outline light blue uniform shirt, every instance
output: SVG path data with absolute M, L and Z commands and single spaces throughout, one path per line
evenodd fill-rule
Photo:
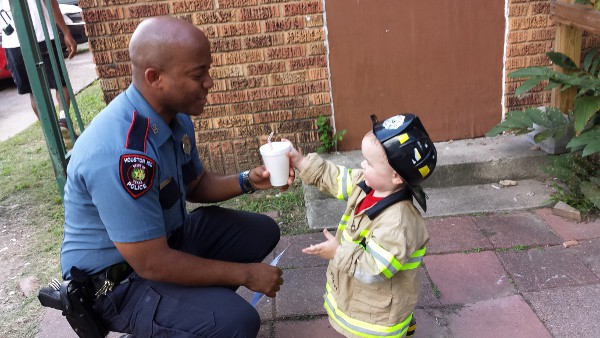
M 61 265 L 63 278 L 70 278 L 70 268 L 75 266 L 89 274 L 96 273 L 113 264 L 125 261 L 112 242 L 138 242 L 170 235 L 172 231 L 181 226 L 186 216 L 185 198 L 189 182 L 202 173 L 203 169 L 196 146 L 193 124 L 188 115 L 178 114 L 169 127 L 132 84 L 126 91 L 115 98 L 92 122 L 78 139 L 73 149 L 67 172 L 64 200 L 65 216 L 64 235 L 61 253 Z M 145 162 L 135 172 L 135 161 Z M 132 123 L 136 111 L 137 124 Z

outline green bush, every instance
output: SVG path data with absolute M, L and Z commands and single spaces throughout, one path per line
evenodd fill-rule
M 574 107 L 572 111 L 563 114 L 556 108 L 549 108 L 544 112 L 538 109 L 530 108 L 523 111 L 508 111 L 506 119 L 490 130 L 485 136 L 494 136 L 506 131 L 518 133 L 526 133 L 534 130 L 533 123 L 549 128 L 537 135 L 534 140 L 540 142 L 549 137 L 559 138 L 568 134 L 573 131 L 573 136 L 567 145 L 571 152 L 580 152 L 583 157 L 596 153 L 600 153 L 600 84 L 600 57 L 598 57 L 598 46 L 589 50 L 584 59 L 581 66 L 577 66 L 568 56 L 558 52 L 550 52 L 545 54 L 556 64 L 569 72 L 561 73 L 549 67 L 528 67 L 512 72 L 508 76 L 512 78 L 525 78 L 524 82 L 516 89 L 515 95 L 520 96 L 543 82 L 548 82 L 544 90 L 549 90 L 560 87 L 562 91 L 571 88 L 575 88 L 577 92 L 574 101 Z
M 555 201 L 562 201 L 576 208 L 585 215 L 600 211 L 600 67 L 600 58 L 598 45 L 587 52 L 580 67 L 567 56 L 558 52 L 545 53 L 553 63 L 563 68 L 565 73 L 560 72 L 548 67 L 528 67 L 512 72 L 508 76 L 512 78 L 524 78 L 525 80 L 515 91 L 516 96 L 522 95 L 542 83 L 546 84 L 544 91 L 559 88 L 563 91 L 573 87 L 576 91 L 573 110 L 562 113 L 558 108 L 548 107 L 544 109 L 530 108 L 520 111 L 509 111 L 504 120 L 490 130 L 485 136 L 491 137 L 506 132 L 512 132 L 518 134 L 527 133 L 535 130 L 535 124 L 543 127 L 534 137 L 534 141 L 538 143 L 548 138 L 559 140 L 564 137 L 570 138 L 566 148 L 570 150 L 569 154 L 552 157 L 550 165 L 543 170 L 558 179 L 565 185 L 555 185 L 556 193 L 551 197 Z
M 564 185 L 554 184 L 556 192 L 550 199 L 556 202 L 562 201 L 577 209 L 583 214 L 591 214 L 600 212 L 600 162 L 590 157 L 583 157 L 577 153 L 568 153 L 563 155 L 551 156 L 549 165 L 542 168 L 545 172 L 561 181 Z

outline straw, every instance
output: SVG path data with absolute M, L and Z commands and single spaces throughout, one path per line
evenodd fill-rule
M 274 134 L 274 131 L 272 131 L 269 136 L 268 139 L 268 143 L 270 147 L 271 150 L 273 150 L 272 142 L 272 138 Z

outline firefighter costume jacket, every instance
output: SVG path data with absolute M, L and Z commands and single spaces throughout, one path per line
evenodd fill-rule
M 422 216 L 412 203 L 412 197 L 407 189 L 396 192 L 356 215 L 354 210 L 371 189 L 364 183 L 362 170 L 348 169 L 324 160 L 315 154 L 308 154 L 308 167 L 298 174 L 304 183 L 314 185 L 320 190 L 347 201 L 347 206 L 337 229 L 336 238 L 341 244 L 328 266 L 325 299 L 324 305 L 328 313 L 330 322 L 337 331 L 348 337 L 404 337 L 408 327 L 419 296 L 420 280 L 419 266 L 425 253 L 429 235 Z

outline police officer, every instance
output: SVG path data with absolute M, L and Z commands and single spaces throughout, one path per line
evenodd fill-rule
M 137 337 L 167 336 L 172 337 L 237 337 L 256 336 L 261 322 L 256 310 L 234 292 L 240 285 L 274 298 L 283 282 L 281 269 L 260 262 L 273 250 L 279 239 L 279 228 L 273 220 L 263 215 L 231 210 L 213 206 L 200 208 L 188 214 L 185 201 L 206 203 L 222 201 L 254 190 L 271 188 L 264 165 L 237 175 L 219 175 L 206 171 L 199 158 L 193 124 L 190 118 L 201 114 L 213 81 L 209 73 L 211 57 L 209 40 L 198 28 L 182 20 L 170 17 L 158 17 L 144 20 L 131 36 L 129 50 L 132 66 L 132 85 L 112 101 L 92 122 L 75 144 L 68 169 L 64 200 L 65 213 L 64 238 L 61 253 L 63 279 L 90 277 L 95 295 L 94 308 L 111 331 L 131 333 Z M 293 181 L 293 168 L 288 183 Z

